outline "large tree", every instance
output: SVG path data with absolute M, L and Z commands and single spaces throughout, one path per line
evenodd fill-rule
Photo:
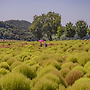
M 52 40 L 52 34 L 56 34 L 57 32 L 57 27 L 61 26 L 61 16 L 59 14 L 52 12 L 48 12 L 47 14 L 43 14 L 39 16 L 36 16 L 35 14 L 34 19 L 31 26 L 30 27 L 30 31 L 39 39 L 43 37 L 45 34 L 49 40 Z
M 42 16 L 39 16 L 35 15 L 34 18 L 34 22 L 33 20 L 32 24 L 29 29 L 30 29 L 30 32 L 38 39 L 42 38 L 43 36 L 42 27 L 43 25 L 42 18 L 43 20 Z
M 88 26 L 86 22 L 82 20 L 78 21 L 76 23 L 76 31 L 78 36 L 80 36 L 81 40 L 87 33 Z
M 75 26 L 72 26 L 74 25 L 70 22 L 66 24 L 65 32 L 65 36 L 71 38 L 69 37 L 74 37 L 75 33 L 76 33 L 75 30 Z

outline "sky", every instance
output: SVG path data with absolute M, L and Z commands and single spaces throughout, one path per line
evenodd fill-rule
M 74 24 L 79 20 L 84 20 L 89 26 L 90 24 L 90 0 L 0 0 L 0 21 L 13 20 L 25 20 L 31 22 L 33 21 L 33 16 L 36 15 L 46 14 L 50 11 L 57 13 L 60 15 L 61 15 L 61 23 L 62 25 L 66 25 L 68 22 L 72 22 Z

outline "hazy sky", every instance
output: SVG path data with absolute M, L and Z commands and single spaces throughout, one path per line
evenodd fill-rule
M 14 19 L 12 20 L 26 20 L 30 22 L 34 21 L 33 20 L 33 16 L 36 15 L 40 15 L 44 13 L 46 14 L 46 13 L 50 11 L 54 11 L 55 13 L 59 13 L 60 16 L 61 14 L 61 21 L 62 25 L 64 25 L 70 21 L 74 24 L 75 24 L 77 20 L 85 20 L 83 21 L 87 22 L 88 25 L 90 25 L 90 0 L 0 0 L 0 21 L 10 20 Z

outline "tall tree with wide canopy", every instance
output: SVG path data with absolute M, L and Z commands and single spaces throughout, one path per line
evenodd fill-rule
M 45 34 L 49 40 L 52 40 L 52 34 L 56 34 L 57 33 L 57 29 L 60 25 L 61 27 L 61 16 L 59 14 L 52 12 L 48 12 L 47 14 L 43 14 L 39 16 L 34 16 L 34 19 L 32 25 L 30 27 L 30 31 L 39 39 L 43 37 Z
M 76 31 L 78 36 L 80 36 L 81 40 L 87 33 L 88 26 L 86 22 L 82 20 L 78 21 L 76 23 Z
M 43 16 L 39 16 L 35 15 L 34 18 L 34 22 L 33 20 L 32 24 L 29 29 L 30 29 L 30 32 L 38 39 L 42 38 L 43 36 L 42 28 L 43 24 L 41 21 L 42 17 Z
M 74 37 L 75 33 L 76 33 L 75 30 L 75 26 L 72 26 L 74 25 L 70 22 L 66 24 L 65 32 L 65 36 L 71 38 L 69 37 Z

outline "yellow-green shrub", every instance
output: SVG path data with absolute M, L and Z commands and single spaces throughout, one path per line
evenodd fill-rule
M 87 73 L 90 73 L 90 65 L 87 69 Z
M 66 59 L 69 61 L 73 62 L 73 63 L 77 62 L 77 57 L 72 55 L 71 55 Z
M 62 64 L 61 69 L 67 68 L 71 70 L 72 69 L 76 66 L 77 66 L 77 63 L 67 62 L 66 62 Z
M 40 67 L 39 64 L 35 64 L 35 65 L 30 66 L 33 70 L 37 71 Z
M 87 73 L 83 76 L 89 78 L 90 78 L 90 73 Z
M 87 69 L 90 65 L 90 61 L 89 61 L 85 64 L 84 68 Z
M 70 69 L 66 68 L 65 69 L 61 69 L 60 72 L 60 73 L 64 79 L 66 76 L 70 71 Z
M 2 59 L 3 62 L 5 62 L 14 56 L 11 54 L 8 54 L 4 55 L 4 57 Z
M 13 72 L 21 73 L 31 79 L 34 79 L 32 78 L 36 77 L 36 71 L 34 70 L 27 64 L 22 63 L 22 64 L 19 65 L 15 67 L 12 71 Z
M 23 75 L 19 73 L 10 73 L 2 77 L 0 81 L 1 81 L 1 84 L 2 90 L 30 90 L 30 80 L 28 79 Z
M 27 61 L 27 64 L 31 66 L 37 63 L 35 62 L 37 61 L 32 60 L 28 60 L 30 61 Z
M 11 70 L 22 63 L 23 62 L 17 61 L 13 63 L 10 67 Z
M 89 52 L 90 48 L 89 46 L 87 46 L 83 49 L 87 52 Z
M 8 58 L 7 62 L 10 67 L 15 61 L 16 61 L 18 60 L 14 57 L 13 57 L 9 59 Z
M 10 72 L 10 71 L 4 68 L 0 68 L 0 74 L 4 75 Z
M 61 68 L 61 63 L 56 61 L 57 60 L 50 59 L 48 60 L 46 60 L 43 64 L 43 66 L 46 66 L 51 65 L 55 67 L 56 69 L 60 70 Z
M 80 65 L 84 66 L 89 60 L 90 62 L 90 55 L 87 53 L 83 54 L 82 54 L 77 61 Z
M 90 78 L 82 78 L 78 80 L 72 85 L 73 86 L 68 89 L 69 90 L 90 90 Z
M 42 77 L 51 81 L 55 84 L 58 89 L 59 87 L 60 81 L 59 77 L 58 77 L 55 75 L 51 73 L 49 73 L 43 76 L 45 77 Z
M 87 73 L 86 69 L 84 67 L 79 65 L 79 66 L 74 67 L 72 70 L 79 70 L 83 72 L 85 75 Z
M 0 68 L 4 68 L 9 70 L 9 65 L 5 62 L 1 62 L 0 64 Z
M 62 85 L 60 83 L 59 88 L 59 90 L 66 90 L 66 88 Z
M 41 78 L 43 79 L 39 79 L 36 83 L 32 89 L 33 90 L 56 90 L 57 88 L 54 82 L 52 82 L 52 81 L 45 78 Z
M 58 69 L 56 69 L 56 68 L 50 65 L 49 65 L 45 67 L 44 67 L 40 70 L 37 72 L 37 76 L 41 78 L 42 77 L 46 74 L 51 72 Z

